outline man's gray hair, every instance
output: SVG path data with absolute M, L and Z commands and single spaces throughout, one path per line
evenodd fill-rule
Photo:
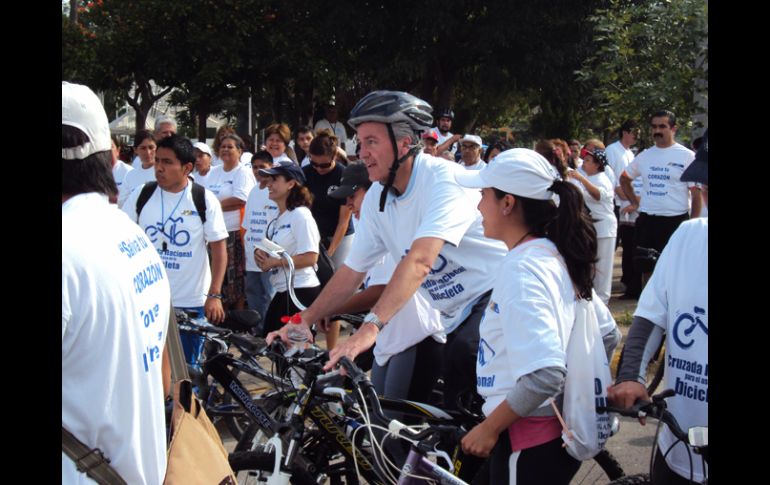
M 157 118 L 156 117 L 155 124 L 155 131 L 159 130 L 160 126 L 165 123 L 171 124 L 176 132 L 177 128 L 177 123 L 173 117 L 165 115 L 164 115 Z
M 420 142 L 419 134 L 416 133 L 408 123 L 402 121 L 398 121 L 391 124 L 393 131 L 395 137 L 397 141 L 401 139 L 406 137 L 410 137 L 411 141 L 409 145 L 411 147 L 417 146 Z

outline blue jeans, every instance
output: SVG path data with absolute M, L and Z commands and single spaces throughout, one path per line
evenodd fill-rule
M 180 330 L 180 338 L 186 362 L 192 367 L 197 370 L 201 370 L 201 359 L 203 347 L 205 339 L 203 336 Z M 204 307 L 176 307 L 176 309 L 182 310 L 190 314 L 192 318 L 205 318 Z
M 246 282 L 245 289 L 248 309 L 257 311 L 260 315 L 260 322 L 256 331 L 255 335 L 261 335 L 268 307 L 276 292 L 269 280 L 269 272 L 261 272 L 247 271 L 245 281 Z

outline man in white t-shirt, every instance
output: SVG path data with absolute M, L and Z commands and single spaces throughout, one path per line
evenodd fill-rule
M 463 390 L 476 391 L 475 364 L 479 337 L 478 325 L 491 292 L 492 275 L 507 251 L 503 243 L 484 238 L 480 214 L 476 208 L 479 192 L 461 188 L 455 181 L 454 171 L 464 169 L 421 152 L 419 133 L 430 127 L 432 109 L 428 103 L 407 93 L 395 91 L 375 91 L 362 98 L 351 112 L 350 125 L 356 129 L 361 144 L 360 155 L 366 166 L 371 181 L 377 181 L 366 194 L 361 211 L 361 223 L 347 259 L 312 305 L 301 314 L 305 326 L 329 316 L 338 302 L 346 300 L 362 282 L 366 273 L 388 252 L 398 264 L 390 282 L 356 334 L 332 350 L 327 368 L 331 368 L 342 356 L 354 357 L 373 345 L 380 330 L 418 290 L 442 315 L 442 323 L 448 335 L 443 369 L 445 382 L 444 396 L 447 407 L 456 408 L 456 399 Z M 267 337 L 270 342 L 278 334 L 286 342 L 285 327 Z
M 639 399 L 650 400 L 645 388 L 646 364 L 658 347 L 665 333 L 665 373 L 666 387 L 674 390 L 676 395 L 666 400 L 668 408 L 686 434 L 690 427 L 708 426 L 708 363 L 708 218 L 697 218 L 682 223 L 674 233 L 662 253 L 650 280 L 643 291 L 627 338 L 623 362 L 616 379 L 617 384 L 609 389 L 608 399 L 620 407 L 629 408 Z M 692 473 L 693 483 L 703 483 L 708 475 L 708 465 L 684 443 L 677 440 L 666 425 L 658 437 L 658 450 L 652 469 L 651 483 L 688 484 Z M 703 184 L 704 201 L 708 203 L 708 131 L 694 161 L 681 176 L 681 181 Z
M 429 131 L 435 134 L 438 140 L 438 145 L 436 149 L 436 153 L 440 154 L 445 151 L 449 151 L 454 155 L 458 148 L 456 142 L 462 138 L 462 134 L 453 134 L 450 132 L 453 123 L 454 113 L 451 108 L 441 109 L 436 115 L 437 121 L 437 126 L 430 129 Z
M 138 187 L 130 196 L 122 208 L 146 233 L 163 261 L 170 282 L 172 305 L 199 317 L 205 316 L 213 325 L 224 320 L 221 289 L 227 261 L 226 246 L 227 233 L 220 204 L 215 195 L 204 188 L 205 223 L 194 202 L 193 185 L 188 176 L 193 170 L 195 160 L 194 149 L 189 140 L 176 134 L 159 141 L 155 165 L 157 185 L 137 215 L 137 201 L 145 186 Z M 183 333 L 182 342 L 186 358 L 189 363 L 196 366 L 203 340 Z M 211 266 L 206 249 L 207 242 L 211 253 Z
M 110 462 L 110 466 L 129 484 L 162 484 L 166 470 L 166 429 L 164 399 L 170 389 L 170 369 L 165 347 L 170 295 L 168 278 L 160 259 L 145 234 L 114 205 L 108 203 L 108 198 L 118 194 L 110 173 L 112 160 L 108 120 L 98 97 L 86 86 L 62 82 L 62 329 L 61 406 L 62 426 L 90 449 L 98 448 Z M 89 484 L 95 482 L 78 470 L 74 461 L 63 451 L 61 457 L 61 484 Z
M 117 199 L 111 202 L 117 203 L 120 198 L 120 191 L 127 174 L 134 169 L 131 166 L 123 162 L 119 158 L 119 148 L 115 141 L 116 137 L 113 135 L 111 138 L 111 150 L 113 154 L 112 172 L 118 191 Z
M 695 153 L 673 140 L 677 130 L 676 117 L 671 111 L 662 110 L 652 115 L 650 122 L 655 145 L 641 152 L 626 168 L 620 176 L 620 184 L 627 199 L 632 203 L 626 210 L 639 210 L 635 232 L 635 247 L 652 248 L 660 253 L 677 227 L 686 219 L 698 217 L 701 206 L 701 193 L 695 183 L 680 181 L 681 175 L 693 160 Z M 635 195 L 631 182 L 637 177 L 641 177 L 643 186 L 641 199 Z M 652 268 L 639 266 L 645 282 Z
M 323 129 L 330 129 L 337 137 L 339 142 L 338 146 L 344 150 L 346 145 L 347 136 L 343 122 L 338 120 L 338 114 L 335 100 L 331 99 L 324 110 L 325 116 L 315 123 L 314 130 L 315 133 Z
M 460 164 L 468 170 L 482 170 L 487 164 L 481 159 L 482 151 L 482 141 L 481 137 L 476 135 L 467 134 L 460 139 L 461 160 Z

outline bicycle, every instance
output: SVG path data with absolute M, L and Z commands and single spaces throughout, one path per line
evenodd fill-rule
M 688 444 L 688 455 L 690 459 L 690 483 L 694 483 L 693 478 L 694 467 L 690 450 L 703 457 L 703 475 L 706 480 L 702 483 L 708 484 L 708 476 L 706 466 L 709 462 L 708 445 L 708 427 L 700 427 L 690 428 L 687 433 L 682 430 L 675 417 L 667 409 L 665 399 L 675 395 L 675 390 L 667 389 L 656 395 L 652 396 L 652 401 L 639 401 L 629 409 L 618 408 L 609 406 L 597 409 L 610 412 L 614 412 L 625 416 L 634 418 L 651 417 L 658 420 L 654 443 L 651 450 L 650 467 L 650 472 L 626 476 L 611 482 L 610 485 L 647 485 L 651 484 L 652 469 L 656 454 L 658 434 L 663 423 L 667 425 L 669 429 L 678 440 L 663 454 L 664 458 L 674 446 L 680 442 Z

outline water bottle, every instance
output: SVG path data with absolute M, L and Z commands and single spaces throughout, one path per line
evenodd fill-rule
M 304 350 L 308 345 L 308 338 L 305 327 L 300 327 L 302 321 L 299 313 L 295 313 L 289 320 L 289 326 L 287 334 L 288 339 L 292 346 L 292 347 L 296 347 L 300 350 Z

